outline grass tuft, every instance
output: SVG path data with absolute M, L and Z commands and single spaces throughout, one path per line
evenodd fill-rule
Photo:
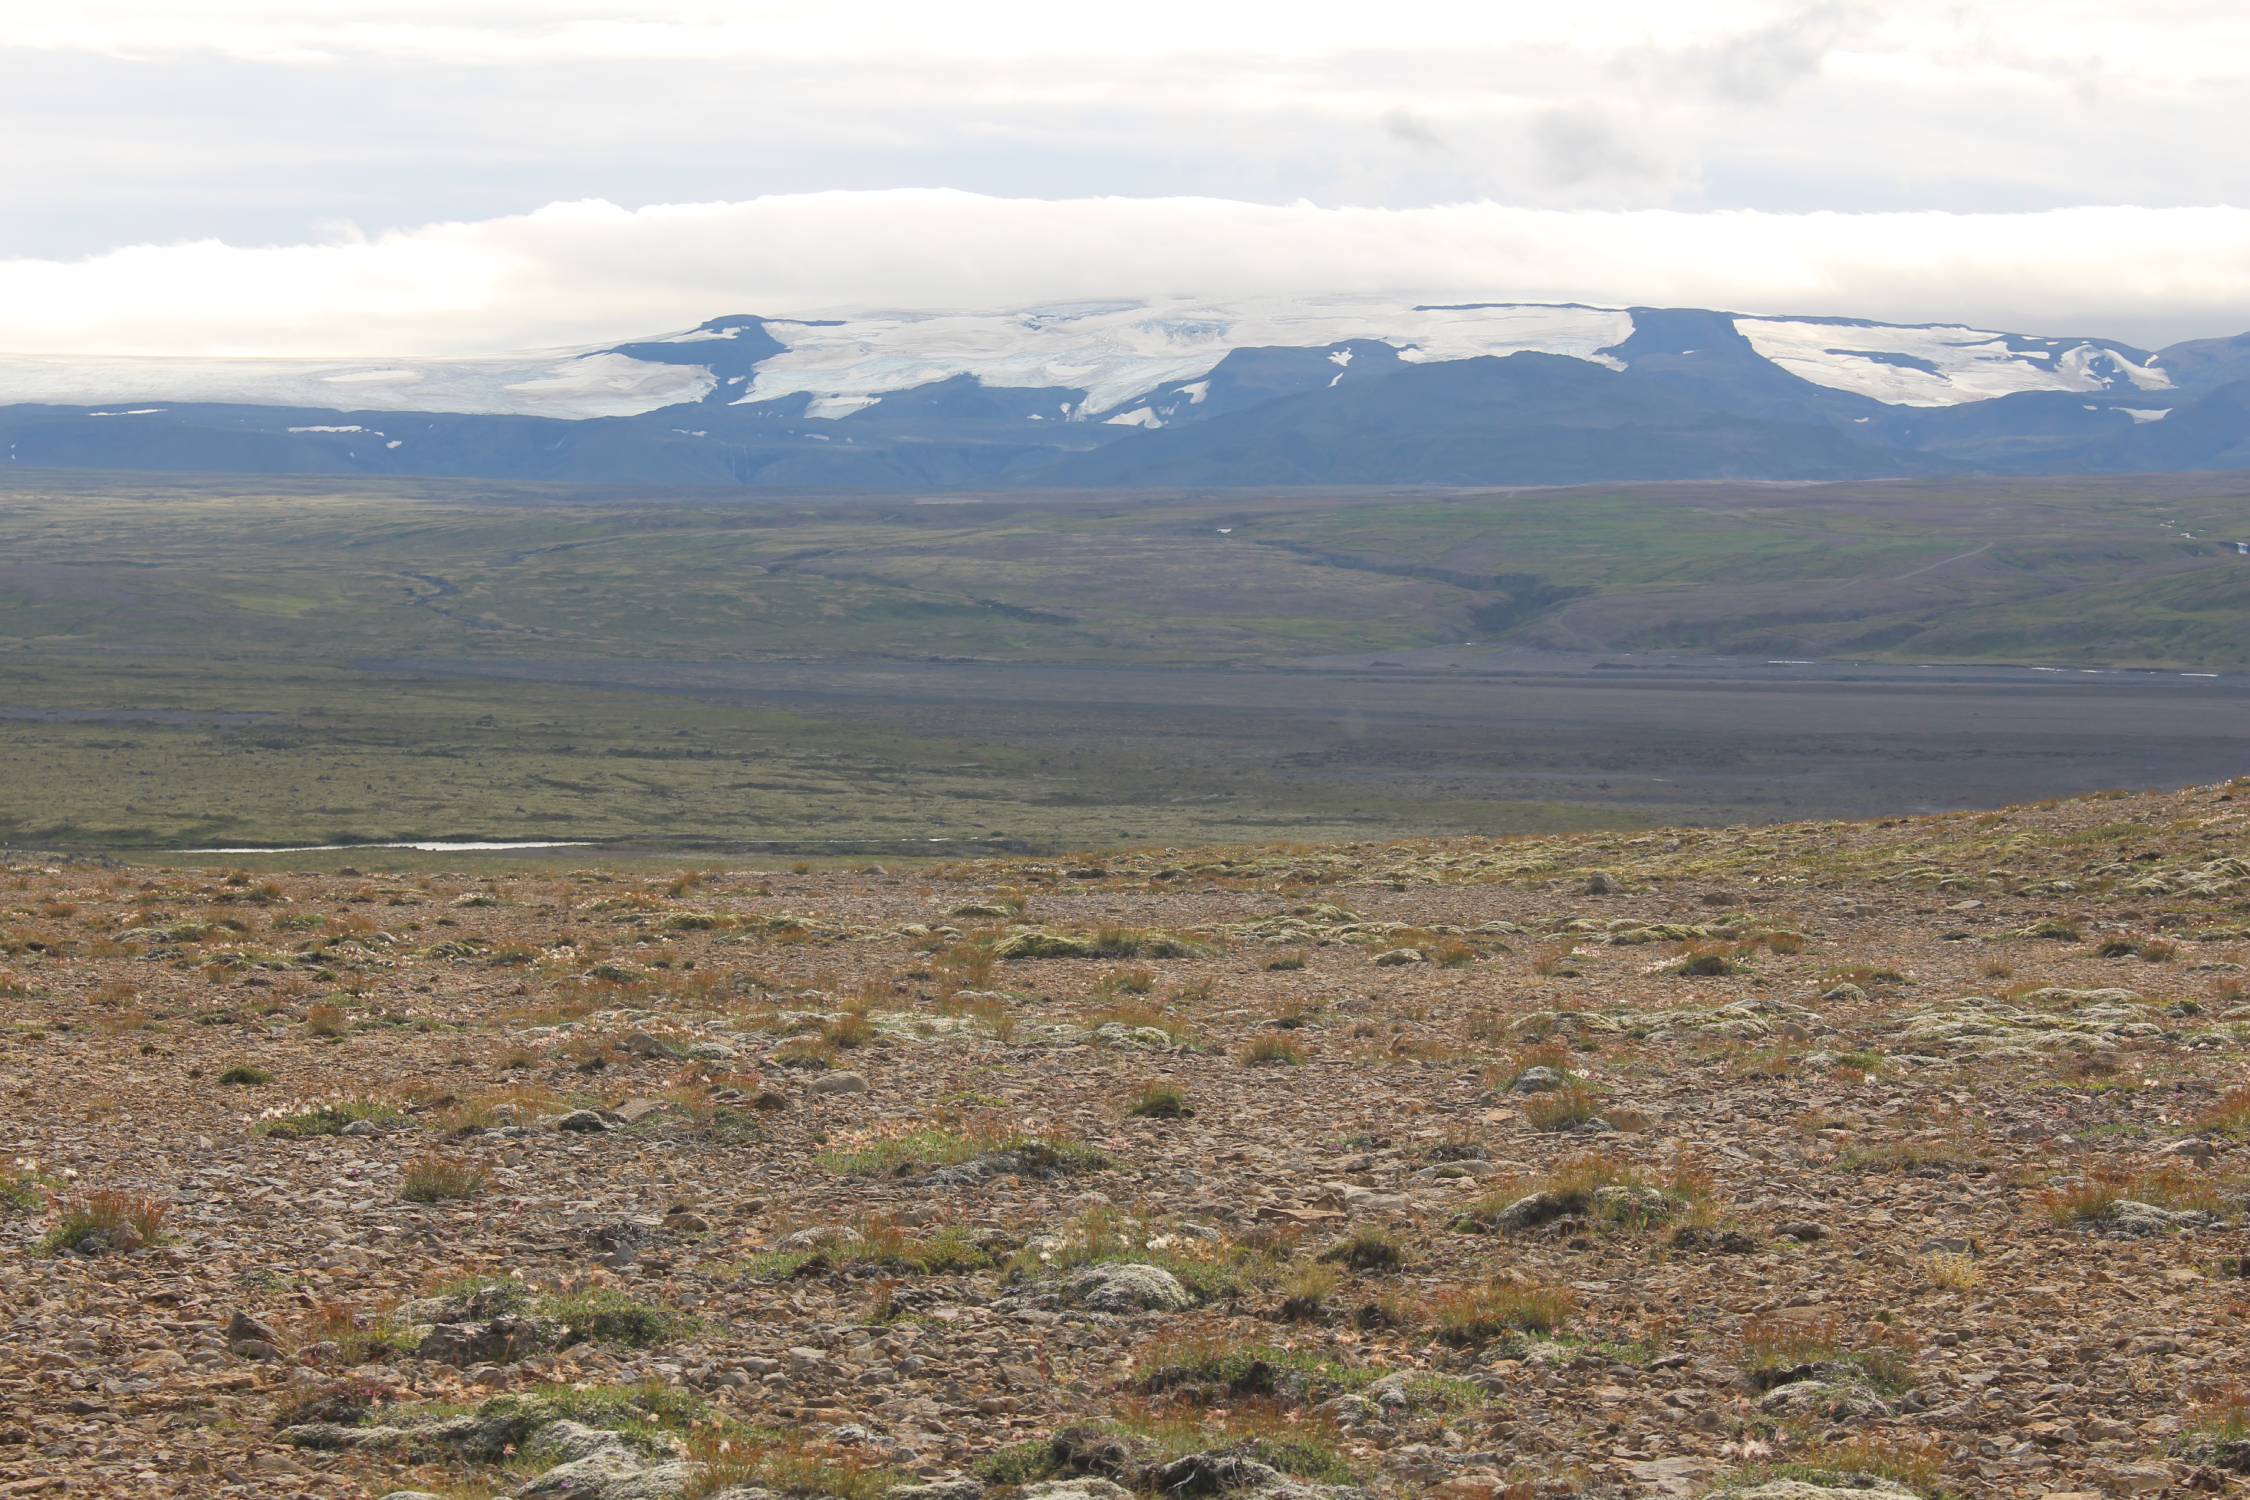
M 49 1203 L 54 1225 L 38 1244 L 36 1253 L 49 1256 L 70 1253 L 86 1255 L 139 1250 L 158 1244 L 168 1207 L 148 1197 L 115 1189 L 103 1189 L 70 1196 L 54 1196 Z
M 1167 1083 L 1152 1083 L 1145 1086 L 1128 1112 L 1129 1116 L 1142 1118 L 1175 1119 L 1191 1117 L 1195 1112 L 1188 1102 L 1185 1094 L 1178 1086 Z
M 1300 1066 L 1307 1061 L 1308 1054 L 1302 1046 L 1286 1037 L 1274 1035 L 1265 1035 L 1253 1039 L 1243 1048 L 1241 1056 L 1244 1063 L 1254 1066 Z
M 409 1161 L 402 1175 L 401 1196 L 407 1202 L 432 1203 L 473 1199 L 482 1195 L 492 1184 L 492 1174 L 485 1166 L 434 1153 L 424 1153 Z
M 278 1139 L 292 1140 L 338 1135 L 348 1127 L 363 1122 L 386 1126 L 404 1118 L 397 1104 L 368 1096 L 338 1096 L 314 1101 L 298 1101 L 270 1108 L 259 1116 L 258 1133 Z
M 1576 1310 L 1575 1296 L 1566 1288 L 1548 1283 L 1498 1279 L 1481 1285 L 1441 1290 L 1428 1300 L 1425 1319 L 1432 1333 L 1442 1342 L 1459 1346 L 1479 1344 L 1505 1334 L 1553 1335 L 1568 1325 Z
M 1738 1341 L 1738 1362 L 1755 1387 L 1764 1391 L 1803 1377 L 1813 1367 L 1829 1365 L 1849 1367 L 1881 1394 L 1896 1396 L 1913 1387 L 1912 1357 L 1916 1347 L 1910 1335 L 1876 1324 L 1857 1330 L 1848 1329 L 1839 1317 L 1827 1317 L 1814 1320 L 1753 1318 L 1745 1322 Z
M 1408 1258 L 1405 1248 L 1395 1235 L 1382 1227 L 1369 1224 L 1354 1227 L 1343 1240 L 1321 1254 L 1320 1259 L 1358 1271 L 1389 1271 L 1404 1267 Z

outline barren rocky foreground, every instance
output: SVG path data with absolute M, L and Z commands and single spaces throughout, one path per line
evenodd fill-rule
M 1151 851 L 939 867 L 645 872 L 467 864 L 452 873 L 251 874 L 18 860 L 0 870 L 0 1495 L 762 1497 L 1446 1496 L 2064 1497 L 2249 1491 L 2250 1239 L 2250 783 L 1926 819 L 1538 839 Z

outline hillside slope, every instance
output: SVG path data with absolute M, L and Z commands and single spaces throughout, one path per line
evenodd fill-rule
M 10 863 L 0 931 L 0 1083 L 11 1099 L 0 1236 L 17 1337 L 0 1345 L 0 1486 L 127 1495 L 151 1464 L 257 1498 L 455 1493 L 810 1494 L 924 1500 L 1207 1491 L 1278 1500 L 1428 1496 L 1877 1500 L 2229 1491 L 2242 1471 L 2238 1263 L 2250 1186 L 2250 782 L 1932 818 L 1537 838 L 1152 849 L 917 867 L 669 866 L 356 853 L 356 867 L 136 868 L 55 859 Z

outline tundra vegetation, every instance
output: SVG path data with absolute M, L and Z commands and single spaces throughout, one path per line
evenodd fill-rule
M 251 1496 L 947 1497 L 1752 1497 L 1786 1500 L 2236 1492 L 2250 1469 L 2239 1360 L 2250 1168 L 2250 781 L 1876 822 L 1149 848 L 914 862 L 359 854 L 354 869 L 9 857 L 0 867 L 0 1079 L 8 1104 L 0 1225 L 11 1337 L 0 1343 L 0 1491 L 145 1494 L 152 1473 L 204 1493 Z
M 1534 493 L 985 496 L 956 503 L 581 490 L 483 483 L 188 479 L 48 474 L 0 483 L 0 846 L 110 851 L 483 838 L 623 841 L 685 859 L 755 847 L 786 870 L 791 856 L 1007 851 L 1458 833 L 1506 834 L 1879 815 L 1898 808 L 1981 807 L 2118 785 L 2181 785 L 2239 773 L 2250 695 L 2226 676 L 2250 668 L 2250 556 L 2233 549 L 2247 483 L 2238 475 L 1962 483 L 1614 486 Z M 2013 663 L 1970 694 L 1933 667 Z M 1586 885 L 1632 891 L 1632 868 L 1588 870 Z M 2169 934 L 2140 934 L 2142 957 L 2162 963 Z

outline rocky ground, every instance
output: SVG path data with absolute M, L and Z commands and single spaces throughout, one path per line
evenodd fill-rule
M 464 864 L 455 874 L 249 874 L 17 860 L 0 872 L 0 1495 L 761 1497 L 1444 1496 L 2071 1496 L 2250 1492 L 2250 1409 L 2242 1390 L 2250 1263 L 2250 783 L 1939 818 L 1641 835 L 1133 853 L 915 869 L 628 871 Z

